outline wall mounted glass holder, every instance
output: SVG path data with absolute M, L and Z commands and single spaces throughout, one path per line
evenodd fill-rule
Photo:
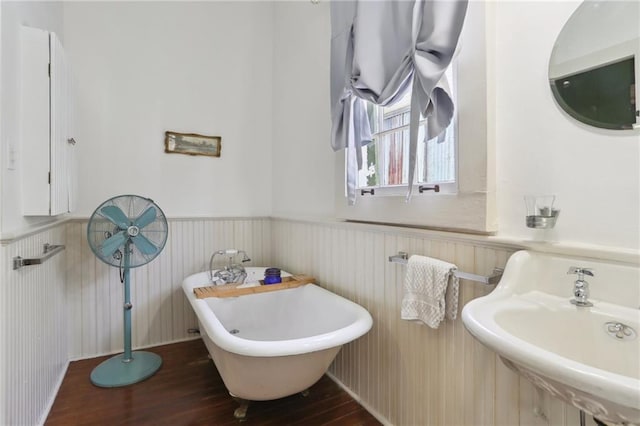
M 487 285 L 494 285 L 498 283 L 503 275 L 504 269 L 500 268 L 494 268 L 493 273 L 488 276 L 481 275 L 464 272 L 458 270 L 454 270 L 454 275 L 460 279 L 468 280 L 481 283 Z M 407 252 L 399 252 L 395 255 L 389 256 L 389 262 L 401 264 L 407 264 L 409 256 Z
M 554 227 L 561 211 L 553 206 L 557 197 L 554 195 L 527 195 L 524 197 L 526 208 L 526 220 L 525 222 L 527 227 L 537 229 L 550 229 Z
M 549 215 L 530 215 L 526 216 L 526 226 L 530 228 L 539 229 L 552 229 L 555 225 L 560 212 L 561 211 L 555 209 L 550 211 Z

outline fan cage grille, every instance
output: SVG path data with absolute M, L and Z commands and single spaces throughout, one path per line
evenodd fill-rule
M 106 201 L 96 208 L 89 220 L 87 228 L 87 237 L 89 245 L 94 254 L 102 261 L 112 266 L 134 268 L 147 264 L 160 254 L 166 243 L 168 235 L 168 227 L 166 217 L 161 209 L 151 199 L 136 195 L 120 195 Z M 155 209 L 155 218 L 149 223 L 139 227 L 139 233 L 158 249 L 153 253 L 143 253 L 132 240 L 126 228 L 114 223 L 102 210 L 108 206 L 116 206 L 126 216 L 129 226 L 136 225 L 136 219 L 140 218 L 149 209 Z M 123 244 L 110 255 L 105 255 L 103 248 L 104 242 L 122 230 L 127 238 Z M 123 264 L 125 248 L 129 250 L 128 266 Z

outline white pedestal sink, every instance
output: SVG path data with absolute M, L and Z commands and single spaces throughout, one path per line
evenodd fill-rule
M 640 424 L 640 311 L 640 267 L 636 265 L 609 263 L 597 260 L 521 251 L 510 257 L 501 281 L 490 295 L 470 301 L 462 311 L 463 323 L 473 336 L 500 355 L 506 365 L 552 395 L 604 421 L 625 424 Z M 570 303 L 575 275 L 566 275 L 571 266 L 594 269 L 595 277 L 589 277 L 592 307 L 579 307 Z

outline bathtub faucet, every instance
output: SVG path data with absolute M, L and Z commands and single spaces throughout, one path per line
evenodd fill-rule
M 251 260 L 244 250 L 229 249 L 215 251 L 210 258 L 210 266 L 209 270 L 211 282 L 217 285 L 231 283 L 243 283 L 247 275 L 244 268 L 241 263 L 249 262 Z M 218 270 L 214 273 L 213 265 L 214 259 L 217 255 L 228 256 L 228 264 L 223 268 Z M 243 256 L 240 263 L 234 263 L 235 258 L 238 254 L 242 254 Z

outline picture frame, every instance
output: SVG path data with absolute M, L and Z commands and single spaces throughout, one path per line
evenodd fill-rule
M 210 136 L 192 133 L 182 133 L 167 131 L 165 133 L 165 153 L 172 153 L 189 155 L 194 156 L 201 156 L 220 157 L 221 153 L 221 136 Z

